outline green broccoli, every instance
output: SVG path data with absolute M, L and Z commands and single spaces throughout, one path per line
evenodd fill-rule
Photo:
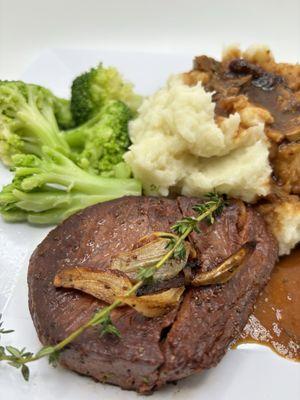
M 141 184 L 134 179 L 129 179 L 131 174 L 129 166 L 123 162 L 123 155 L 130 143 L 128 132 L 128 121 L 133 117 L 133 112 L 123 101 L 113 100 L 103 92 L 101 110 L 95 113 L 92 118 L 79 127 L 71 129 L 74 125 L 69 101 L 56 97 L 48 90 L 37 85 L 27 84 L 20 81 L 0 81 L 0 159 L 14 171 L 15 175 L 11 184 L 5 186 L 0 193 L 0 212 L 6 221 L 26 221 L 38 224 L 48 224 L 57 223 L 81 209 L 93 204 L 128 195 L 141 195 Z M 113 82 L 106 87 L 113 93 Z
M 58 223 L 77 211 L 90 205 L 128 195 L 141 195 L 141 184 L 134 179 L 126 179 L 106 178 L 92 175 L 81 169 L 63 154 L 49 147 L 43 147 L 43 159 L 33 155 L 20 154 L 13 156 L 13 162 L 15 166 L 15 177 L 12 183 L 4 187 L 0 195 L 0 212 L 6 221 L 21 221 L 26 220 L 31 223 L 42 224 Z
M 14 183 L 15 184 L 11 184 L 3 186 L 2 190 L 0 193 L 0 211 L 4 219 L 6 214 L 10 216 L 10 218 L 9 216 L 11 222 L 20 222 L 26 220 L 26 211 L 21 210 L 19 209 L 15 206 L 16 200 L 15 196 L 13 194 L 14 185 L 17 185 L 17 181 L 16 179 Z
M 110 100 L 119 100 L 124 102 L 131 110 L 135 112 L 141 103 L 141 97 L 134 93 L 132 84 L 123 80 L 123 78 L 115 68 L 112 67 L 104 68 L 101 63 L 97 68 L 93 68 L 89 71 L 77 77 L 73 82 L 71 92 L 71 110 L 76 126 L 77 126 L 87 121 L 98 113 L 106 102 Z
M 65 99 L 54 96 L 53 98 L 53 102 L 54 112 L 59 128 L 63 130 L 68 129 L 70 129 L 74 127 L 74 123 L 71 111 L 70 105 L 70 101 Z
M 128 123 L 132 116 L 132 112 L 125 104 L 120 101 L 112 101 L 106 103 L 100 112 L 84 124 L 76 128 L 65 133 L 65 137 L 70 146 L 78 151 L 77 155 L 74 157 L 74 161 L 82 168 L 90 172 L 105 176 L 123 176 L 130 175 L 130 169 L 123 161 L 123 153 L 127 150 L 130 143 L 128 132 Z
M 62 116 L 62 112 L 61 101 L 54 97 L 50 91 L 37 85 L 30 84 L 26 84 L 20 81 L 0 81 L 0 159 L 8 166 L 12 166 L 12 158 L 14 154 L 23 153 L 30 153 L 40 155 L 43 144 L 68 154 L 70 150 L 68 145 L 59 129 L 55 115 L 55 108 L 58 115 Z

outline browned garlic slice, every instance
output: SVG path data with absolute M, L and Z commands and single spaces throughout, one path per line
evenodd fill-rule
M 110 304 L 119 296 L 124 296 L 128 290 L 132 288 L 132 284 L 129 278 L 120 271 L 108 269 L 99 270 L 95 270 L 85 267 L 74 267 L 65 269 L 57 273 L 54 279 L 54 284 L 56 287 L 73 288 L 82 291 Z
M 231 279 L 242 265 L 246 258 L 256 245 L 252 242 L 248 242 L 243 245 L 238 251 L 225 260 L 225 261 L 215 268 L 207 272 L 199 272 L 196 276 L 191 283 L 193 287 L 194 286 L 202 286 L 216 284 L 220 284 L 225 283 Z
M 55 275 L 54 282 L 55 287 L 73 288 L 89 294 L 107 303 L 111 304 L 118 299 L 125 305 L 132 307 L 138 312 L 147 317 L 155 317 L 163 315 L 179 304 L 185 288 L 184 286 L 169 289 L 158 293 L 140 296 L 133 295 L 127 296 L 128 291 L 133 287 L 130 278 L 135 279 L 140 267 L 144 267 L 151 266 L 162 258 L 167 251 L 166 246 L 169 240 L 168 238 L 157 238 L 130 252 L 123 253 L 115 257 L 113 266 L 118 266 L 119 269 L 109 269 L 96 270 L 86 267 L 73 267 L 62 270 Z M 192 281 L 192 286 L 200 286 L 227 282 L 237 271 L 244 261 L 249 252 L 254 249 L 255 244 L 251 243 L 246 243 L 235 253 L 217 267 L 210 271 L 198 274 Z M 174 259 L 170 259 L 157 273 L 156 279 L 159 280 L 169 279 L 175 276 L 183 269 L 186 264 L 191 248 L 189 244 L 185 242 L 186 250 L 186 256 L 184 260 Z M 122 271 L 118 270 L 123 267 Z
M 119 297 L 122 302 L 134 308 L 138 312 L 142 314 L 147 317 L 155 317 L 160 316 L 168 312 L 172 308 L 179 304 L 181 300 L 181 297 L 186 287 L 180 287 L 178 288 L 172 288 L 165 291 L 159 293 L 141 296 Z
M 137 282 L 137 275 L 140 269 L 150 267 L 157 263 L 169 250 L 167 246 L 169 242 L 169 238 L 162 238 L 158 237 L 139 247 L 127 252 L 120 253 L 112 258 L 110 268 L 114 270 L 119 270 L 126 274 L 132 282 Z M 191 249 L 191 245 L 187 242 L 185 242 L 186 254 L 184 259 L 174 258 L 169 259 L 160 269 L 156 271 L 153 277 L 154 281 L 168 280 L 178 275 L 178 274 L 186 265 Z
M 126 297 L 127 291 L 132 288 L 132 284 L 127 276 L 120 271 L 108 269 L 98 270 L 93 270 L 87 267 L 73 267 L 61 271 L 57 273 L 54 279 L 54 283 L 55 287 L 73 288 L 89 294 L 111 305 L 117 299 L 121 300 L 124 305 L 128 305 L 132 307 L 138 312 L 148 317 L 154 317 L 162 315 L 169 311 L 173 307 L 180 303 L 181 296 L 186 287 L 172 288 L 165 291 L 154 294 L 142 296 L 134 296 Z

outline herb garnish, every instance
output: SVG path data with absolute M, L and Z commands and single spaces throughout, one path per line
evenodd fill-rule
M 183 259 L 186 251 L 184 244 L 185 240 L 191 232 L 200 232 L 198 225 L 202 220 L 212 224 L 216 215 L 221 212 L 225 204 L 223 197 L 215 193 L 209 193 L 205 197 L 209 200 L 204 203 L 195 205 L 193 209 L 197 214 L 193 217 L 186 217 L 174 224 L 170 229 L 175 233 L 163 233 L 164 237 L 168 237 L 170 239 L 167 247 L 168 251 L 155 265 L 148 268 L 141 268 L 138 275 L 138 281 L 131 289 L 126 292 L 125 297 L 129 297 L 135 294 L 140 287 L 153 278 L 154 273 L 164 265 L 166 261 L 173 257 Z M 100 332 L 101 336 L 105 334 L 112 334 L 119 337 L 120 333 L 111 320 L 111 311 L 122 304 L 122 301 L 117 299 L 111 304 L 97 311 L 91 319 L 80 327 L 59 343 L 53 346 L 47 346 L 43 347 L 35 354 L 25 351 L 25 349 L 19 350 L 11 346 L 0 346 L 0 361 L 7 361 L 9 365 L 21 370 L 23 376 L 25 380 L 29 380 L 29 370 L 27 364 L 42 358 L 48 355 L 49 363 L 55 366 L 58 361 L 60 351 L 63 349 L 88 328 L 96 326 L 100 326 Z M 9 334 L 12 330 L 4 330 L 0 320 L 0 334 Z

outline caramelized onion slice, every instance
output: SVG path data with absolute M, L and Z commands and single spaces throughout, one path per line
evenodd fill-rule
M 235 253 L 228 258 L 222 263 L 211 271 L 198 273 L 191 283 L 192 286 L 200 286 L 225 283 L 231 279 L 242 265 L 246 258 L 255 247 L 255 243 L 251 242 L 247 242 Z
M 169 232 L 158 231 L 156 231 L 142 237 L 138 239 L 138 241 L 134 244 L 133 249 L 136 249 L 145 245 L 159 238 L 171 238 L 175 239 L 178 237 L 174 234 Z
M 119 297 L 122 302 L 134 308 L 138 312 L 142 314 L 147 317 L 155 317 L 163 315 L 179 304 L 181 300 L 181 297 L 186 287 L 180 287 L 178 288 L 172 288 L 162 292 L 154 294 L 141 296 Z
M 54 284 L 56 287 L 73 288 L 89 294 L 109 304 L 113 303 L 117 296 L 124 296 L 127 291 L 132 288 L 132 284 L 129 278 L 124 274 L 119 271 L 110 269 L 96 270 L 92 270 L 86 267 L 74 267 L 65 269 L 57 273 L 54 279 Z
M 140 269 L 150 267 L 159 261 L 169 250 L 167 246 L 169 242 L 168 238 L 157 237 L 149 242 L 139 247 L 127 252 L 120 253 L 112 258 L 110 268 L 114 270 L 119 270 L 126 274 L 132 282 L 137 282 L 137 275 Z M 186 250 L 186 255 L 184 259 L 172 258 L 167 261 L 160 269 L 156 271 L 153 277 L 154 281 L 168 280 L 178 275 L 178 274 L 185 266 L 191 251 L 191 245 L 187 242 L 184 243 Z

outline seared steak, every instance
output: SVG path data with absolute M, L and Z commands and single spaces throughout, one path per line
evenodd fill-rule
M 223 356 L 232 340 L 240 334 L 246 322 L 258 294 L 269 278 L 277 256 L 277 244 L 266 228 L 263 220 L 255 211 L 239 202 L 232 202 L 212 226 L 202 224 L 200 234 L 193 234 L 190 239 L 197 250 L 200 267 L 203 271 L 212 269 L 247 242 L 256 242 L 256 247 L 238 273 L 227 284 L 187 289 L 181 306 L 160 318 L 146 318 L 127 306 L 113 311 L 112 320 L 121 333 L 121 339 L 109 334 L 100 337 L 97 327 L 88 330 L 62 352 L 60 358 L 61 364 L 79 373 L 91 376 L 97 380 L 118 385 L 126 389 L 132 389 L 142 393 L 147 393 L 165 384 L 215 365 Z M 111 257 L 121 251 L 130 250 L 139 238 L 153 231 L 166 230 L 183 215 L 192 214 L 191 207 L 197 200 L 182 197 L 174 200 L 144 197 L 128 197 L 90 207 L 72 216 L 52 231 L 31 256 L 28 276 L 30 312 L 42 344 L 54 344 L 61 340 L 90 318 L 104 303 L 82 292 L 53 287 L 53 280 L 57 270 L 75 265 L 99 269 L 108 265 Z

